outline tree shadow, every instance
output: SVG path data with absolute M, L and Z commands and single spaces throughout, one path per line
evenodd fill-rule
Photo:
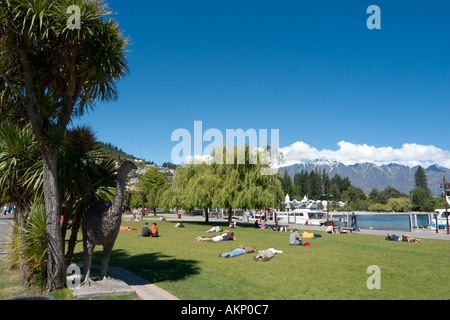
M 110 257 L 109 266 L 121 267 L 122 268 L 132 272 L 151 283 L 156 283 L 166 281 L 177 281 L 185 279 L 190 276 L 195 275 L 200 273 L 200 269 L 197 265 L 199 261 L 193 260 L 178 259 L 172 256 L 165 255 L 159 252 L 134 255 L 127 254 L 126 251 L 120 249 L 116 250 L 113 249 Z M 103 250 L 98 250 L 93 253 L 92 262 L 93 265 L 101 265 Z M 83 252 L 74 254 L 73 261 L 83 261 Z M 100 271 L 97 269 L 91 268 L 91 273 L 94 277 Z

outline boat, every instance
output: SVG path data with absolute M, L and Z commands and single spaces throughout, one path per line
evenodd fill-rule
M 287 212 L 276 212 L 276 220 L 280 223 L 294 224 L 301 225 L 309 225 L 320 226 L 326 224 L 326 213 L 321 211 L 306 209 L 297 209 Z
M 447 213 L 449 216 L 448 218 L 450 218 L 450 209 L 446 207 L 446 209 L 435 209 L 436 217 L 437 218 L 433 218 L 431 222 L 430 229 L 436 229 L 436 225 L 439 228 L 447 228 L 447 223 L 448 219 L 447 218 Z M 446 200 L 448 205 L 450 205 L 450 190 L 446 191 Z
M 438 228 L 447 228 L 447 224 L 446 209 L 435 209 L 436 217 L 432 219 L 430 227 L 430 229 L 436 229 L 436 225 L 438 225 Z M 448 209 L 449 218 L 450 220 L 450 209 Z

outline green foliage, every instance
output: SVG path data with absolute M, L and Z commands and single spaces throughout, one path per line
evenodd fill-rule
M 422 189 L 426 191 L 428 197 L 431 198 L 431 190 L 428 188 L 427 177 L 425 172 L 421 166 L 418 166 L 414 176 L 415 180 L 415 187 L 421 187 Z
M 393 211 L 398 212 L 406 212 L 412 209 L 412 205 L 411 200 L 407 197 L 402 197 L 398 198 L 390 198 L 388 201 L 387 205 L 391 207 Z
M 15 203 L 20 213 L 27 206 L 29 202 L 39 197 L 40 184 L 42 183 L 42 165 L 40 153 L 36 142 L 29 126 L 22 127 L 5 124 L 0 124 L 0 198 Z
M 99 152 L 105 155 L 107 155 L 115 159 L 118 163 L 122 163 L 126 161 L 133 161 L 139 168 L 143 165 L 156 164 L 152 161 L 148 161 L 136 162 L 136 157 L 123 151 L 122 149 L 110 143 L 100 142 L 102 141 L 96 141 L 95 149 Z
M 422 210 L 422 209 L 424 205 L 427 201 L 428 200 L 428 196 L 426 192 L 422 187 L 418 186 L 419 187 L 414 188 L 412 195 L 412 209 L 415 211 Z
M 183 167 L 178 167 L 171 187 L 164 195 L 166 206 L 183 208 L 188 212 L 194 208 L 226 208 L 229 212 L 229 219 L 232 208 L 275 208 L 283 198 L 283 193 L 280 180 L 277 175 L 263 175 L 261 169 L 269 169 L 269 163 L 262 160 L 267 155 L 260 151 L 251 149 L 248 145 L 228 149 L 224 147 L 214 151 L 215 161 L 211 163 L 190 163 Z M 249 156 L 251 152 L 255 152 L 257 161 L 252 163 Z M 239 163 L 238 158 L 241 152 L 246 157 Z M 223 157 L 221 163 L 219 155 Z M 229 158 L 225 158 L 228 154 Z
M 60 213 L 59 194 L 56 169 L 59 150 L 67 127 L 73 116 L 80 116 L 87 110 L 93 108 L 96 102 L 105 102 L 118 99 L 117 82 L 128 73 L 126 57 L 129 38 L 123 36 L 116 21 L 109 17 L 111 12 L 104 1 L 65 0 L 54 1 L 0 0 L 0 87 L 0 114 L 10 114 L 15 108 L 14 116 L 18 115 L 30 122 L 44 160 L 46 164 L 43 168 L 47 179 L 43 179 L 43 186 L 46 192 L 47 225 L 49 235 L 57 239 L 62 236 L 57 224 Z M 49 289 L 57 289 L 63 286 L 62 271 L 62 243 L 57 241 L 55 246 L 50 246 L 49 263 L 55 263 L 48 269 L 50 278 L 48 282 Z M 67 24 L 67 8 L 72 5 L 78 5 L 82 14 L 82 26 L 78 29 L 69 28 Z
M 368 210 L 376 212 L 390 212 L 393 210 L 391 206 L 387 204 L 375 203 L 369 205 Z
M 135 207 L 143 205 L 148 207 L 155 208 L 161 203 L 161 197 L 164 192 L 169 187 L 165 178 L 163 174 L 157 169 L 152 167 L 153 168 L 148 169 L 144 174 L 140 176 L 137 185 L 137 189 L 133 193 L 133 199 L 130 205 L 133 207 Z
M 44 204 L 38 203 L 30 206 L 28 210 L 27 219 L 22 227 L 17 225 L 15 227 L 12 234 L 10 235 L 13 240 L 11 243 L 10 252 L 7 257 L 11 267 L 25 273 L 22 280 L 25 285 L 33 284 L 44 285 L 47 263 L 47 247 L 46 224 L 46 213 Z

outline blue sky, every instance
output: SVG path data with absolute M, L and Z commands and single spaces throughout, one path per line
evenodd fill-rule
M 448 134 L 450 114 L 450 2 L 446 0 L 423 1 L 415 0 L 404 1 L 358 0 L 352 1 L 224 0 L 138 1 L 108 0 L 125 35 L 131 38 L 128 76 L 119 83 L 120 96 L 118 101 L 102 105 L 76 123 L 90 124 L 100 141 L 109 142 L 135 156 L 161 164 L 171 160 L 171 151 L 177 143 L 170 140 L 172 132 L 181 127 L 193 133 L 194 121 L 202 121 L 203 129 L 216 128 L 225 133 L 225 129 L 279 129 L 279 144 L 292 152 L 287 157 L 291 162 L 300 157 L 306 159 L 314 155 L 300 155 L 305 149 L 294 150 L 298 145 L 307 146 L 321 156 L 351 161 L 370 160 L 370 154 L 392 153 L 379 161 L 414 160 L 449 165 L 450 140 Z M 381 8 L 381 30 L 369 30 L 366 25 L 369 15 L 366 10 L 373 3 Z M 351 160 L 342 155 L 347 150 L 343 145 L 351 149 Z

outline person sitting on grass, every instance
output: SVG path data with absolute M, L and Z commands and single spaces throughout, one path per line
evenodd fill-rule
M 349 233 L 345 230 L 343 230 L 342 226 L 338 226 L 336 230 L 336 234 L 344 234 Z
M 240 246 L 240 247 L 230 252 L 219 254 L 219 257 L 228 258 L 244 255 L 244 256 L 248 253 L 256 252 L 254 251 L 256 250 L 255 246 L 248 247 Z
M 153 237 L 157 237 L 159 236 L 158 231 L 159 233 L 159 228 L 158 228 L 156 223 L 153 223 L 152 227 L 150 228 L 151 230 L 151 235 L 149 236 Z
M 332 225 L 328 225 L 326 229 L 326 232 L 332 234 L 334 234 L 334 226 Z
M 384 240 L 393 241 L 411 242 L 421 242 L 421 239 L 414 238 L 409 235 L 409 234 L 398 236 L 397 235 L 388 233 L 386 239 Z
M 148 222 L 145 222 L 145 224 L 140 234 L 137 235 L 139 236 L 146 237 L 150 237 L 151 235 L 151 228 L 148 226 Z
M 283 251 L 274 249 L 275 248 L 271 248 L 261 251 L 259 251 L 257 256 L 254 256 L 254 260 L 258 262 L 260 258 L 263 261 L 267 261 L 273 258 L 275 254 L 279 253 L 283 253 Z
M 290 234 L 289 240 L 289 244 L 295 246 L 301 245 L 302 243 L 302 236 L 298 233 L 297 229 L 294 229 Z

